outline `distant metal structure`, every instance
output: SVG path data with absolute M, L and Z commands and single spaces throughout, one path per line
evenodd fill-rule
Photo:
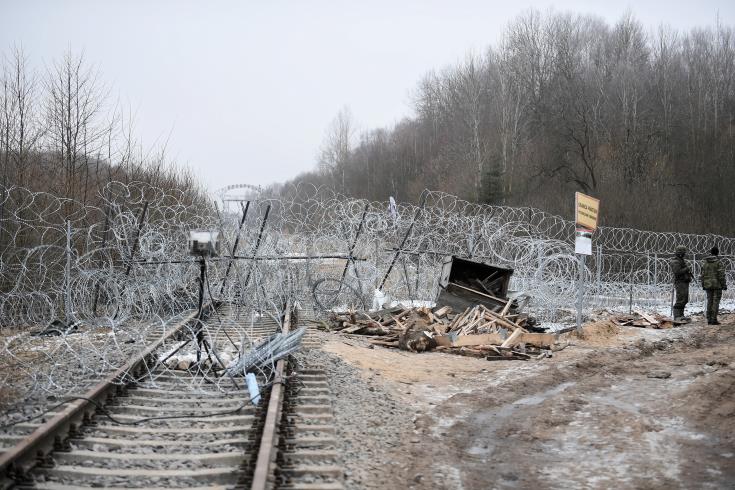
M 224 211 L 229 211 L 230 203 L 236 203 L 257 200 L 260 196 L 263 190 L 261 186 L 257 186 L 249 184 L 234 184 L 219 189 L 214 193 L 221 199 Z

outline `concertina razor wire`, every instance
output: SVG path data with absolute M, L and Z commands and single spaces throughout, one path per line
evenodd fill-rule
M 96 377 L 117 367 L 197 306 L 199 291 L 199 261 L 188 254 L 187 239 L 189 230 L 213 230 L 221 232 L 221 255 L 207 260 L 205 296 L 227 305 L 227 314 L 213 315 L 201 325 L 214 345 L 230 320 L 253 326 L 266 315 L 277 319 L 288 299 L 306 309 L 367 308 L 380 284 L 390 300 L 430 302 L 436 298 L 441 267 L 448 256 L 468 258 L 514 269 L 510 288 L 530 295 L 529 312 L 542 322 L 570 321 L 579 279 L 579 263 L 574 253 L 574 222 L 536 209 L 474 204 L 441 192 L 424 191 L 421 204 L 374 202 L 342 196 L 328 189 L 305 185 L 281 189 L 278 198 L 255 194 L 249 204 L 233 202 L 217 205 L 191 201 L 185 194 L 142 183 L 110 182 L 88 204 L 18 187 L 0 188 L 0 329 L 4 362 L 0 384 L 21 399 L 45 399 L 80 390 Z M 633 305 L 665 311 L 671 303 L 670 261 L 677 245 L 686 246 L 697 279 L 701 260 L 713 245 L 719 246 L 731 285 L 735 271 L 735 238 L 607 227 L 600 227 L 593 237 L 593 255 L 584 261 L 585 314 L 598 307 L 626 311 Z M 219 353 L 233 363 L 253 344 L 246 332 Z M 693 303 L 704 299 L 695 279 L 691 289 Z M 222 390 L 234 389 L 226 376 L 213 381 Z M 28 332 L 45 329 L 52 336 L 38 337 Z M 188 383 L 202 383 L 205 376 L 192 376 Z M 171 351 L 178 345 L 173 341 L 161 349 Z M 725 292 L 725 301 L 735 296 L 732 290 Z

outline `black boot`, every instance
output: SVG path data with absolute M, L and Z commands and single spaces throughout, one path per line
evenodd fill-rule
M 674 308 L 673 311 L 674 320 L 677 321 L 682 321 L 683 319 L 684 313 L 684 309 L 682 308 Z

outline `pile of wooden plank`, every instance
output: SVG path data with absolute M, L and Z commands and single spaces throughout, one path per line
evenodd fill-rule
M 525 314 L 509 314 L 510 300 L 499 313 L 481 305 L 466 308 L 462 313 L 454 313 L 451 307 L 445 306 L 433 309 L 427 308 L 394 308 L 372 312 L 353 311 L 330 315 L 330 322 L 324 325 L 324 329 L 345 334 L 364 336 L 373 344 L 417 352 L 435 349 L 460 354 L 491 359 L 526 359 L 550 357 L 550 349 L 556 340 L 556 335 L 530 332 L 523 326 L 530 321 Z
M 675 320 L 669 317 L 658 314 L 649 314 L 639 310 L 635 310 L 632 314 L 619 314 L 611 316 L 610 319 L 616 326 L 631 326 L 643 328 L 664 329 L 672 328 L 687 323 L 686 321 Z

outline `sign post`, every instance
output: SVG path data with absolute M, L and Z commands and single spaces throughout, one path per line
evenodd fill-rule
M 587 255 L 592 255 L 592 236 L 597 227 L 600 200 L 576 191 L 575 196 L 575 222 L 576 226 L 575 239 L 575 252 L 578 257 L 578 264 L 579 274 L 577 283 L 576 320 L 577 331 L 581 331 L 582 314 L 584 297 L 585 275 L 585 260 Z

